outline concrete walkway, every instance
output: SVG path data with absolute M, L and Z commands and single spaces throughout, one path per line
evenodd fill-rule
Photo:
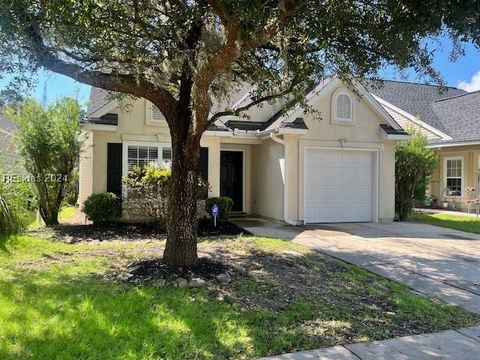
M 443 302 L 460 306 L 473 313 L 480 314 L 480 235 L 429 225 L 414 223 L 377 223 L 331 224 L 323 226 L 288 226 L 256 218 L 245 218 L 233 220 L 238 224 L 257 236 L 275 237 L 296 242 L 332 256 L 365 268 L 373 272 L 404 284 L 420 293 L 439 299 Z
M 434 359 L 471 360 L 480 358 L 480 327 L 474 327 L 455 330 L 450 330 L 437 333 L 417 335 L 372 342 L 370 343 L 360 343 L 313 350 L 281 355 L 263 359 L 276 360 L 360 360 L 394 360 L 413 359 L 417 360 Z

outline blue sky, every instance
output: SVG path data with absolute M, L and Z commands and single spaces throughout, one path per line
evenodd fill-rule
M 473 45 L 467 45 L 464 57 L 460 57 L 456 62 L 450 62 L 449 57 L 449 53 L 451 49 L 451 45 L 449 39 L 443 38 L 440 43 L 440 47 L 437 45 L 429 45 L 437 48 L 434 65 L 439 69 L 449 86 L 459 86 L 468 91 L 480 90 L 480 50 L 475 49 Z M 41 72 L 39 75 L 39 80 L 36 87 L 28 95 L 36 98 L 42 102 L 45 86 L 47 90 L 47 102 L 51 103 L 64 96 L 75 96 L 83 106 L 87 105 L 89 96 L 90 86 L 84 85 L 64 76 L 47 72 Z M 413 71 L 408 71 L 401 75 L 392 71 L 387 69 L 379 73 L 383 78 L 397 80 L 421 81 Z M 0 81 L 0 87 L 5 86 L 5 81 Z

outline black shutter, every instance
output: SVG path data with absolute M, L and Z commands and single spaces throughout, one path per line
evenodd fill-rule
M 208 153 L 209 155 L 208 147 L 201 147 L 200 150 L 199 162 L 198 167 L 198 175 L 204 180 L 208 182 Z
M 108 143 L 107 146 L 107 192 L 112 192 L 121 198 L 122 192 L 122 143 Z

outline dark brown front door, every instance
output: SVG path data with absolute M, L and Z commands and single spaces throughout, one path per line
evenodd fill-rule
M 234 202 L 232 210 L 233 211 L 243 212 L 243 152 L 239 151 L 221 151 L 221 159 L 220 163 L 221 167 L 220 176 L 220 195 L 230 197 Z

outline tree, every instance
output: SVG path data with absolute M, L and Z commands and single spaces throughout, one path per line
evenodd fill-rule
M 408 129 L 411 134 L 411 139 L 405 142 L 398 143 L 395 148 L 395 157 L 396 161 L 395 168 L 395 208 L 400 221 L 407 221 L 412 210 L 415 197 L 422 189 L 426 189 L 430 182 L 433 171 L 438 164 L 438 152 L 434 149 L 427 148 L 427 138 L 413 129 Z
M 111 1 L 89 0 L 66 2 L 62 0 L 0 0 L 0 72 L 16 72 L 15 87 L 28 82 L 28 74 L 43 68 L 71 77 L 83 83 L 149 100 L 163 113 L 169 126 L 172 143 L 173 160 L 164 261 L 173 266 L 193 265 L 197 262 L 196 223 L 196 177 L 200 139 L 206 128 L 223 115 L 238 114 L 263 101 L 270 101 L 288 94 L 292 104 L 303 97 L 307 88 L 324 77 L 335 73 L 344 80 L 374 75 L 378 69 L 387 64 L 403 68 L 412 68 L 432 80 L 440 82 L 439 74 L 431 67 L 433 54 L 423 47 L 423 39 L 447 32 L 454 40 L 479 42 L 479 14 L 477 1 L 430 0 L 426 2 L 389 0 L 371 1 L 290 0 L 250 1 L 215 0 L 121 0 Z M 239 84 L 255 84 L 251 103 L 235 110 L 230 109 L 212 114 L 212 98 L 226 96 Z M 455 53 L 461 52 L 461 46 L 455 46 Z
M 58 214 L 66 193 L 66 189 L 73 178 L 74 170 L 78 164 L 81 146 L 80 129 L 80 107 L 77 101 L 71 98 L 65 98 L 45 109 L 37 102 L 30 99 L 25 101 L 21 107 L 16 111 L 12 109 L 7 110 L 10 117 L 18 123 L 18 129 L 16 136 L 17 144 L 25 161 L 25 168 L 32 176 L 37 194 L 38 206 L 41 217 L 47 226 L 58 224 Z

